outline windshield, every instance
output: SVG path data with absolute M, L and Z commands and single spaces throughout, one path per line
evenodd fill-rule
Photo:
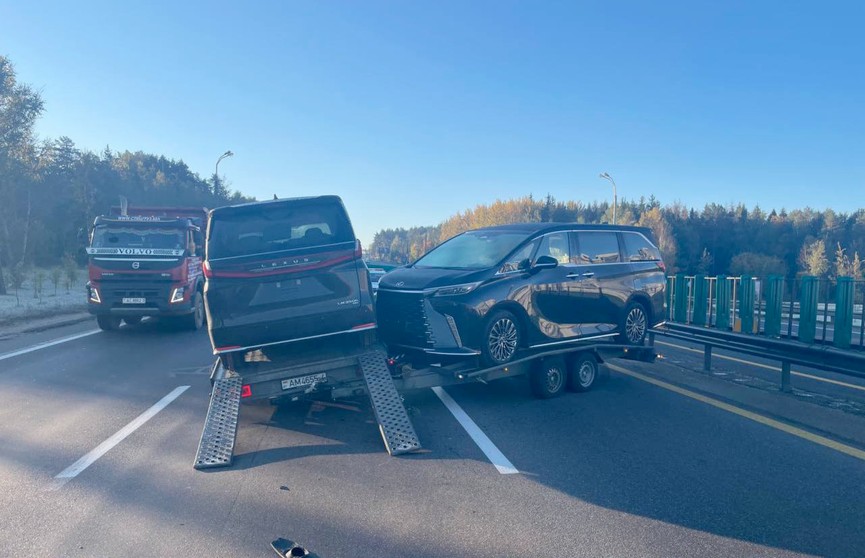
M 185 231 L 175 229 L 128 227 L 111 227 L 101 226 L 94 230 L 91 246 L 92 249 L 111 248 L 131 248 L 169 250 L 183 250 L 185 246 Z
M 502 259 L 516 248 L 526 237 L 525 233 L 494 231 L 470 231 L 454 238 L 434 249 L 421 258 L 415 263 L 413 267 L 432 268 L 471 269 L 480 269 L 487 268 L 497 265 Z

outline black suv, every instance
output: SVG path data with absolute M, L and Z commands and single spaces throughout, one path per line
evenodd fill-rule
M 216 209 L 211 212 L 207 234 L 204 272 L 206 277 L 205 300 L 210 338 L 216 354 L 287 342 L 358 332 L 376 328 L 369 274 L 361 256 L 361 248 L 342 202 L 336 195 L 249 203 Z
M 480 355 L 486 364 L 495 365 L 511 361 L 519 349 L 560 345 L 592 338 L 616 337 L 627 344 L 642 344 L 648 329 L 665 320 L 665 268 L 649 229 L 622 226 L 536 223 L 493 227 L 466 232 L 443 243 L 411 265 L 390 272 L 381 279 L 376 300 L 380 336 L 393 350 L 413 350 L 440 356 Z

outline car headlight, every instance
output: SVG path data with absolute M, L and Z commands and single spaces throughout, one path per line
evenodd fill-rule
M 477 282 L 473 283 L 469 283 L 438 288 L 434 291 L 433 296 L 450 296 L 463 295 L 471 292 L 481 284 L 481 282 Z
M 169 303 L 178 303 L 183 301 L 185 291 L 185 287 L 178 287 L 173 290 L 171 298 Z

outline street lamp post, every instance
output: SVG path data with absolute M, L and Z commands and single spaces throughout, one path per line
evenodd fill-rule
M 214 194 L 217 194 L 218 190 L 219 179 L 218 170 L 219 163 L 224 159 L 232 156 L 235 154 L 230 150 L 228 150 L 220 156 L 216 161 L 214 177 Z
M 599 178 L 608 180 L 612 183 L 614 197 L 613 212 L 613 225 L 617 224 L 617 198 L 616 185 L 612 177 L 606 172 L 599 174 Z

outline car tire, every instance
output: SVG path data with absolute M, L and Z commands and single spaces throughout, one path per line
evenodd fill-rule
M 620 325 L 619 342 L 623 344 L 639 346 L 643 345 L 648 332 L 649 320 L 645 307 L 640 302 L 630 302 L 626 307 L 622 317 Z
M 591 390 L 598 378 L 599 374 L 599 364 L 594 354 L 590 353 L 579 354 L 571 360 L 568 376 L 568 389 L 577 392 L 585 392 Z
M 115 331 L 119 329 L 121 321 L 120 317 L 102 314 L 98 314 L 97 317 L 97 323 L 99 328 L 104 331 Z
M 540 360 L 535 363 L 530 374 L 530 385 L 533 395 L 538 398 L 547 399 L 560 395 L 565 390 L 568 376 L 565 361 L 560 357 L 553 357 Z
M 503 365 L 514 359 L 522 341 L 519 321 L 511 312 L 504 310 L 494 311 L 487 319 L 483 332 L 481 351 L 483 364 L 488 367 Z
M 142 320 L 142 317 L 138 316 L 134 316 L 136 317 L 127 317 L 123 318 L 123 321 L 129 326 L 136 326 L 140 324 Z

